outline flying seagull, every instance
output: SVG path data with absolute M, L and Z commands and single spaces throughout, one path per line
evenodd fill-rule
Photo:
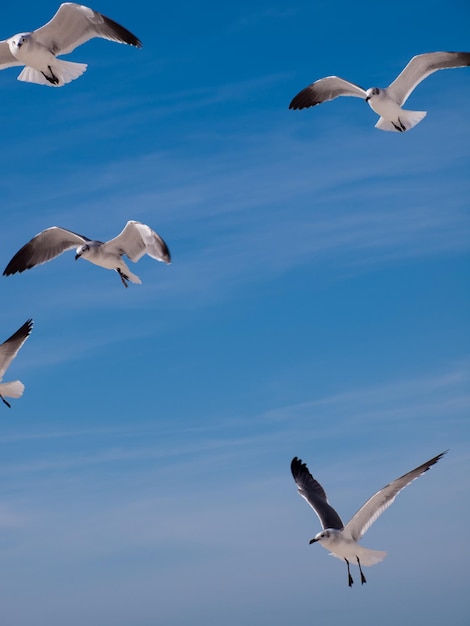
M 117 271 L 124 286 L 128 287 L 127 280 L 140 285 L 141 279 L 131 272 L 122 258 L 125 253 L 133 262 L 137 262 L 145 253 L 159 261 L 169 264 L 171 260 L 169 249 L 163 239 L 148 226 L 137 221 L 128 221 L 121 233 L 110 241 L 104 242 L 93 240 L 63 228 L 54 226 L 42 231 L 20 249 L 9 262 L 3 273 L 6 276 L 29 269 L 35 266 L 46 262 L 56 257 L 65 251 L 76 247 L 75 260 L 81 257 L 101 267 Z
M 95 37 L 99 37 L 121 43 L 125 43 L 140 48 L 142 45 L 139 39 L 129 31 L 109 18 L 83 5 L 68 2 L 62 4 L 53 18 L 45 25 L 34 31 L 20 33 L 0 42 L 0 69 L 15 66 L 25 65 L 17 80 L 51 86 L 59 87 L 79 77 L 86 71 L 88 65 L 56 59 L 57 55 L 70 53 L 78 46 Z
M 33 320 L 29 319 L 10 337 L 6 341 L 0 345 L 0 381 L 1 381 L 6 371 L 22 346 L 32 331 L 33 324 Z M 4 383 L 0 382 L 0 398 L 10 409 L 11 407 L 10 403 L 6 400 L 4 396 L 14 398 L 18 398 L 22 396 L 25 387 L 21 381 L 17 380 L 16 381 Z
M 366 90 L 355 84 L 336 76 L 330 76 L 316 81 L 301 91 L 294 97 L 289 106 L 290 109 L 301 109 L 313 106 L 336 98 L 340 96 L 350 96 L 364 99 L 369 105 L 380 117 L 374 127 L 382 130 L 402 132 L 411 129 L 425 117 L 427 112 L 405 110 L 401 108 L 417 85 L 433 72 L 443 69 L 470 66 L 470 52 L 433 52 L 414 56 L 396 79 L 385 90 L 374 87 Z
M 388 484 L 376 493 L 362 506 L 345 526 L 337 512 L 329 504 L 324 489 L 311 475 L 305 463 L 295 456 L 291 463 L 291 471 L 298 488 L 298 492 L 314 510 L 321 522 L 323 529 L 310 540 L 310 544 L 318 542 L 334 556 L 346 561 L 348 574 L 348 585 L 352 587 L 353 581 L 350 571 L 350 562 L 358 562 L 362 585 L 366 582 L 361 565 L 370 566 L 382 561 L 386 557 L 386 552 L 368 549 L 360 545 L 358 541 L 383 512 L 391 505 L 402 489 L 425 472 L 447 452 L 443 452 L 397 479 Z

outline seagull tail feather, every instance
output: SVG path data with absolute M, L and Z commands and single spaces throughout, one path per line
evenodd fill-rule
M 22 395 L 25 387 L 21 381 L 17 380 L 16 381 L 4 383 L 0 383 L 0 395 L 12 398 L 20 398 Z
M 418 111 L 402 110 L 399 117 L 396 121 L 390 121 L 380 117 L 375 126 L 377 128 L 386 131 L 403 132 L 412 128 L 420 122 L 427 115 L 427 111 Z
M 337 552 L 331 552 L 330 555 L 336 558 L 341 559 L 347 558 L 351 562 L 355 562 L 355 558 L 359 558 L 361 565 L 368 566 L 374 565 L 382 561 L 387 556 L 387 552 L 369 549 L 357 543 L 355 543 L 346 553 L 341 550 Z
M 51 67 L 53 74 L 57 79 L 56 83 L 52 82 L 46 78 L 42 72 L 26 65 L 20 74 L 17 80 L 55 87 L 59 87 L 74 80 L 83 74 L 87 68 L 87 64 L 85 64 L 55 59 Z
M 358 556 L 362 565 L 369 566 L 375 565 L 383 560 L 386 556 L 388 552 L 382 551 L 374 550 L 360 546 L 360 551 L 358 552 Z

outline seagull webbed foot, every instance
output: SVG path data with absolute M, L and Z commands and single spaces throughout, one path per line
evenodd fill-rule
M 346 558 L 345 560 L 347 565 L 348 577 L 348 585 L 350 588 L 353 584 L 353 582 L 354 582 L 350 572 L 350 565 L 348 560 Z

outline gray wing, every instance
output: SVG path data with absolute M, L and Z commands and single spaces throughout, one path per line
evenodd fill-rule
M 127 255 L 133 262 L 137 262 L 145 253 L 155 259 L 169 264 L 171 261 L 171 256 L 166 243 L 159 235 L 148 226 L 137 221 L 128 221 L 121 233 L 113 239 L 105 243 L 103 247 L 106 250 Z
M 16 332 L 3 343 L 0 346 L 0 380 L 2 379 L 6 371 L 25 341 L 31 333 L 33 325 L 33 320 L 29 319 Z
M 444 69 L 470 66 L 470 52 L 432 52 L 414 56 L 395 80 L 391 83 L 387 89 L 387 93 L 401 106 L 405 103 L 407 99 L 416 86 L 432 73 L 439 70 Z
M 54 226 L 43 231 L 37 235 L 20 249 L 9 262 L 3 273 L 6 276 L 21 272 L 48 261 L 56 257 L 65 251 L 85 243 L 90 240 L 83 236 L 62 228 Z
M 34 31 L 34 39 L 47 47 L 55 55 L 70 53 L 77 47 L 92 38 L 99 37 L 121 43 L 125 43 L 138 47 L 142 46 L 140 40 L 128 30 L 109 18 L 87 7 L 74 3 L 63 3 L 50 21 L 40 28 Z
M 336 76 L 329 76 L 316 81 L 298 93 L 292 100 L 288 109 L 301 109 L 317 105 L 323 102 L 335 99 L 340 96 L 350 96 L 365 99 L 366 95 L 366 91 L 362 87 Z
M 403 489 L 414 480 L 430 469 L 430 467 L 437 463 L 447 451 L 445 451 L 426 462 L 387 485 L 371 497 L 358 511 L 345 526 L 344 532 L 349 534 L 355 541 L 359 540 L 384 511 L 392 504 L 399 493 Z
M 311 475 L 305 463 L 295 456 L 291 463 L 291 471 L 297 486 L 299 494 L 303 497 L 314 510 L 320 520 L 323 528 L 342 529 L 344 525 L 341 519 L 335 510 L 329 505 L 325 491 L 322 487 Z
M 24 64 L 20 62 L 11 54 L 7 40 L 2 40 L 4 41 L 0 41 L 0 69 L 3 69 L 9 67 L 15 66 L 24 65 Z

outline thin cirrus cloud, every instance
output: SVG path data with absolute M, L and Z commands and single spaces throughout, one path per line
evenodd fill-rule
M 403 537 L 395 538 L 394 528 L 407 528 L 407 511 L 427 511 L 432 492 L 442 492 L 441 505 L 465 493 L 468 483 L 458 440 L 459 429 L 446 404 L 459 394 L 467 396 L 467 408 L 462 405 L 458 415 L 467 415 L 469 371 L 466 362 L 430 376 L 349 390 L 339 388 L 335 394 L 305 398 L 303 402 L 253 415 L 208 415 L 203 422 L 177 428 L 162 417 L 151 429 L 137 420 L 122 430 L 97 428 L 69 433 L 52 431 L 35 441 L 28 432 L 24 441 L 1 441 L 10 458 L 3 461 L 4 496 L 0 516 L 0 526 L 9 543 L 2 552 L 5 569 L 20 568 L 24 585 L 37 578 L 39 565 L 47 561 L 47 575 L 35 581 L 41 590 L 36 603 L 45 616 L 45 602 L 65 568 L 88 574 L 77 578 L 73 594 L 67 585 L 60 587 L 63 605 L 55 606 L 60 615 L 70 610 L 77 595 L 87 599 L 94 618 L 125 583 L 128 595 L 141 598 L 141 610 L 151 612 L 149 588 L 140 596 L 148 576 L 166 592 L 159 599 L 159 614 L 183 620 L 189 608 L 209 606 L 215 588 L 228 603 L 233 590 L 255 593 L 251 605 L 269 616 L 273 601 L 277 611 L 295 611 L 289 591 L 282 602 L 273 599 L 295 571 L 299 577 L 295 590 L 304 589 L 318 603 L 326 590 L 311 581 L 321 574 L 325 582 L 338 576 L 334 562 L 309 549 L 307 542 L 314 527 L 310 512 L 303 514 L 287 467 L 292 454 L 308 449 L 329 479 L 328 489 L 341 503 L 345 514 L 373 489 L 378 488 L 419 453 L 429 452 L 433 439 L 421 433 L 442 423 L 442 414 L 446 415 L 446 440 L 453 449 L 454 458 L 418 490 L 402 496 L 398 507 L 371 533 L 368 545 L 393 551 L 382 570 L 377 570 L 378 580 L 394 581 L 396 593 L 402 594 L 415 575 L 414 564 L 402 571 L 400 555 L 411 551 L 431 583 L 436 575 L 428 556 L 429 531 L 412 527 Z M 393 430 L 387 433 L 388 447 L 377 449 L 360 445 L 362 419 L 365 430 L 375 426 L 384 410 L 410 413 L 422 427 L 410 430 L 409 418 L 393 420 Z M 446 522 L 449 533 L 455 525 L 441 508 L 432 511 L 433 525 Z M 176 609 L 173 596 L 177 580 L 177 590 L 185 589 L 191 604 Z M 452 564 L 454 576 L 462 575 L 458 556 L 446 554 L 445 561 Z M 13 610 L 16 591 L 7 594 L 4 616 Z M 432 552 L 433 561 L 444 559 L 441 543 Z M 372 593 L 367 598 L 370 611 L 380 600 Z M 435 414 L 429 413 L 422 400 L 436 405 Z M 100 595 L 95 597 L 91 588 L 101 580 Z M 447 495 L 446 480 L 452 475 L 452 490 Z M 80 619 L 91 616 L 77 606 Z M 423 594 L 414 586 L 415 601 Z M 445 598 L 450 602 L 457 592 L 451 591 Z M 442 444 L 442 434 L 436 433 L 436 443 Z M 329 435 L 329 447 L 325 449 L 324 436 Z M 4 589 L 10 589 L 10 581 L 3 580 Z M 17 450 L 22 448 L 22 458 L 15 458 Z M 340 433 L 347 422 L 353 427 Z M 394 451 L 399 446 L 401 453 L 398 460 Z M 341 439 L 350 441 L 345 449 Z M 298 517 L 292 513 L 298 505 Z
M 203 623 L 272 625 L 348 622 L 369 626 L 394 626 L 417 614 L 430 623 L 457 622 L 465 604 L 467 546 L 435 538 L 464 536 L 468 505 L 468 362 L 463 334 L 465 298 L 461 293 L 470 238 L 468 158 L 468 69 L 443 72 L 424 81 L 409 100 L 413 108 L 428 107 L 429 117 L 410 134 L 392 136 L 374 130 L 369 107 L 345 101 L 297 114 L 287 109 L 291 96 L 304 84 L 328 72 L 386 84 L 414 54 L 432 49 L 433 20 L 439 19 L 444 49 L 466 40 L 463 23 L 431 6 L 426 14 L 401 0 L 395 11 L 407 13 L 397 40 L 396 25 L 374 8 L 360 13 L 352 4 L 308 3 L 290 8 L 216 5 L 134 10 L 114 2 L 107 14 L 129 26 L 145 43 L 141 52 L 90 41 L 88 73 L 68 89 L 48 90 L 17 83 L 10 71 L 1 73 L 3 130 L 1 259 L 3 268 L 20 247 L 45 227 L 57 225 L 106 240 L 134 218 L 160 231 L 171 249 L 174 264 L 164 269 L 142 258 L 142 285 L 124 290 L 113 272 L 99 272 L 67 255 L 17 276 L 2 277 L 4 327 L 34 314 L 37 332 L 15 366 L 29 392 L 0 423 L 2 618 L 7 625 L 53 624 L 114 626 Z M 288 466 L 294 454 L 307 459 L 345 515 L 391 478 L 446 448 L 451 448 L 442 467 L 405 492 L 367 537 L 366 545 L 391 553 L 366 589 L 338 598 L 338 563 L 307 545 L 317 522 L 300 502 Z M 37 3 L 30 3 L 31 26 L 43 23 Z M 13 33 L 19 16 L 12 3 L 5 10 Z M 369 41 L 357 32 L 379 32 L 372 56 Z
M 428 176 L 423 159 L 416 164 L 414 154 L 384 169 L 377 154 L 362 154 L 362 163 L 346 167 L 341 188 L 332 174 L 327 151 L 322 163 L 313 167 L 309 158 L 310 148 L 305 142 L 284 141 L 285 137 L 273 134 L 263 150 L 241 142 L 216 162 L 210 158 L 181 162 L 171 155 L 149 154 L 131 162 L 116 162 L 89 176 L 83 171 L 66 176 L 63 192 L 54 191 L 51 197 L 48 185 L 41 195 L 44 206 L 55 207 L 31 220 L 32 228 L 41 229 L 54 223 L 80 231 L 76 225 L 64 224 L 81 191 L 83 175 L 91 181 L 89 202 L 80 201 L 80 222 L 91 213 L 97 234 L 102 228 L 105 239 L 111 213 L 115 222 L 129 217 L 129 202 L 123 189 L 133 189 L 132 205 L 138 207 L 133 217 L 156 221 L 155 227 L 166 228 L 190 243 L 186 258 L 182 252 L 181 263 L 192 261 L 189 268 L 218 283 L 216 273 L 243 276 L 250 265 L 250 276 L 266 273 L 281 266 L 285 269 L 339 252 L 339 263 L 369 264 L 378 261 L 456 252 L 468 249 L 469 220 L 462 202 L 456 198 L 446 199 L 446 212 L 431 202 L 443 194 L 440 179 L 460 156 L 452 154 L 436 173 L 436 180 L 419 186 L 419 173 Z M 155 170 L 159 171 L 163 183 L 158 191 L 145 186 Z M 8 219 L 4 235 L 21 243 L 16 222 L 11 223 L 12 233 L 8 236 Z M 397 188 L 402 192 L 404 186 L 410 188 L 407 203 L 397 202 Z M 287 172 L 283 153 L 279 153 L 280 144 L 291 153 Z M 185 182 L 173 174 L 189 170 L 191 174 Z M 281 240 L 296 243 L 279 254 Z M 186 289 L 184 280 L 175 282 L 176 289 Z M 412 185 L 408 168 L 414 168 L 415 177 Z M 275 153 L 266 164 L 267 152 Z M 205 271 L 212 260 L 213 272 Z M 34 201 L 22 198 L 22 204 Z M 463 193 L 467 183 L 461 182 Z M 243 259 L 242 248 L 248 251 Z
M 408 421 L 419 422 L 424 419 L 428 422 L 432 419 L 440 420 L 443 415 L 447 415 L 450 421 L 460 421 L 470 406 L 470 395 L 469 390 L 470 375 L 469 362 L 463 361 L 447 371 L 434 375 L 425 376 L 409 380 L 400 380 L 385 384 L 345 391 L 266 411 L 265 419 L 270 420 L 292 421 L 309 418 L 316 414 L 326 415 L 330 419 L 338 420 L 353 431 L 358 427 L 365 428 L 372 424 L 387 421 Z
M 161 417 L 158 427 L 136 419 L 132 425 L 89 428 L 77 430 L 74 426 L 70 429 L 29 432 L 13 437 L 5 435 L 0 438 L 0 445 L 11 446 L 27 443 L 40 455 L 34 460 L 31 451 L 27 462 L 12 459 L 2 470 L 2 474 L 31 473 L 37 475 L 38 471 L 63 470 L 84 466 L 112 464 L 122 460 L 131 463 L 141 460 L 154 461 L 166 459 L 179 466 L 181 471 L 188 471 L 187 461 L 206 464 L 208 455 L 242 455 L 247 449 L 253 452 L 259 451 L 261 443 L 270 440 L 270 447 L 281 445 L 286 436 L 294 439 L 301 434 L 304 440 L 314 442 L 320 434 L 338 433 L 337 428 L 345 429 L 344 436 L 386 422 L 394 427 L 400 428 L 424 422 L 427 428 L 439 423 L 445 414 L 450 437 L 455 437 L 470 406 L 469 380 L 470 371 L 468 362 L 463 361 L 444 371 L 415 378 L 343 390 L 324 396 L 317 390 L 315 397 L 254 413 L 226 412 L 222 415 L 208 415 L 203 424 L 197 419 L 176 427 L 170 418 Z M 48 440 L 56 451 L 51 455 L 50 449 L 42 459 L 41 448 Z M 89 447 L 87 441 L 94 442 L 92 453 L 83 453 L 78 450 Z M 74 453 L 64 452 L 68 447 L 75 448 L 74 440 L 79 444 Z M 265 431 L 268 423 L 277 426 L 273 430 Z M 308 422 L 317 426 L 313 429 L 305 427 Z M 250 434 L 246 434 L 247 424 L 251 424 Z M 147 444 L 154 436 L 156 441 L 151 445 Z

